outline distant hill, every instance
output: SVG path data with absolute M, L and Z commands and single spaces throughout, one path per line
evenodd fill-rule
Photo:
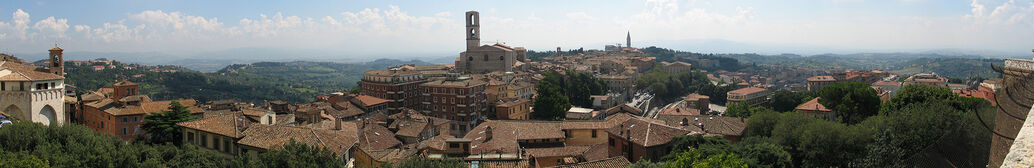
M 841 69 L 848 70 L 881 69 L 903 74 L 925 73 L 934 72 L 943 76 L 964 79 L 970 77 L 970 73 L 984 77 L 998 77 L 990 68 L 990 64 L 1003 64 L 1003 59 L 992 59 L 971 55 L 946 55 L 930 53 L 859 53 L 857 54 L 826 54 L 810 56 L 802 56 L 790 54 L 776 55 L 741 54 L 719 54 L 718 56 L 734 58 L 745 63 L 790 66 L 820 69 Z
M 892 65 L 891 71 L 897 73 L 910 74 L 928 72 L 935 72 L 943 76 L 964 79 L 977 76 L 985 78 L 992 77 L 998 77 L 1001 75 L 993 71 L 991 67 L 992 64 L 999 65 L 1003 64 L 1004 60 L 1000 59 L 984 59 L 962 58 L 920 58 Z
M 349 64 L 345 63 L 317 62 L 300 61 L 290 62 L 261 62 L 249 64 L 236 64 L 225 67 L 217 72 L 207 73 L 187 70 L 174 72 L 153 72 L 150 65 L 145 68 L 125 68 L 134 66 L 118 63 L 112 64 L 113 68 L 106 68 L 97 72 L 93 68 L 94 64 L 78 65 L 68 63 L 66 83 L 78 86 L 81 91 L 94 90 L 104 87 L 110 87 L 113 82 L 126 79 L 140 84 L 140 94 L 149 94 L 153 99 L 160 100 L 182 98 L 193 98 L 202 101 L 225 99 L 235 99 L 241 101 L 260 103 L 265 100 L 282 100 L 297 103 L 313 101 L 316 95 L 340 91 L 356 86 L 363 72 L 374 69 L 382 69 L 392 65 L 407 64 L 429 64 L 422 61 L 404 61 L 388 59 L 381 59 L 370 62 Z

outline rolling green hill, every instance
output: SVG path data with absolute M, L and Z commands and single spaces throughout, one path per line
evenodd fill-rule
M 405 64 L 428 64 L 421 61 L 404 61 L 384 59 L 371 62 L 348 64 L 344 63 L 314 62 L 299 61 L 295 62 L 261 62 L 249 64 L 234 64 L 213 73 L 207 73 L 185 70 L 174 72 L 155 72 L 148 70 L 156 68 L 150 65 L 145 68 L 124 68 L 135 66 L 121 63 L 111 64 L 116 68 L 107 68 L 96 72 L 91 65 L 77 65 L 68 63 L 66 83 L 78 86 L 80 91 L 94 90 L 104 87 L 109 87 L 118 80 L 129 80 L 139 84 L 141 94 L 148 94 L 154 99 L 159 100 L 181 98 L 192 98 L 202 101 L 225 99 L 233 99 L 241 101 L 260 103 L 265 100 L 283 100 L 295 103 L 314 101 L 316 95 L 340 91 L 356 86 L 363 72 L 374 69 L 382 69 L 392 65 Z

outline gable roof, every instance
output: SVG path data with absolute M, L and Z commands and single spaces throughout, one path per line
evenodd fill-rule
M 10 71 L 10 73 L 0 77 L 0 81 L 30 81 L 49 80 L 53 80 L 64 79 L 64 77 L 59 75 L 53 74 L 45 71 L 45 69 L 39 68 L 32 66 L 18 63 L 14 62 L 4 61 L 0 61 L 0 68 L 4 71 Z
M 338 154 L 344 154 L 357 143 L 356 135 L 346 131 L 325 130 L 288 126 L 271 126 L 259 124 L 254 124 L 244 132 L 245 136 L 237 142 L 240 144 L 268 150 L 280 146 L 287 144 L 292 140 L 296 142 L 312 146 L 325 147 Z
M 240 138 L 244 136 L 244 130 L 253 124 L 254 122 L 250 120 L 238 113 L 230 113 L 232 114 L 227 114 L 208 116 L 202 119 L 191 121 L 177 123 L 177 125 L 186 128 L 203 131 L 215 134 L 236 138 Z
M 833 111 L 829 109 L 825 107 L 825 106 L 818 102 L 819 98 L 820 97 L 816 97 L 796 107 L 795 110 L 799 110 L 816 111 L 830 112 Z
M 691 131 L 680 128 L 672 127 L 659 122 L 645 120 L 637 117 L 629 120 L 617 126 L 607 129 L 608 134 L 619 137 L 630 139 L 632 143 L 638 144 L 646 147 L 650 147 L 669 143 L 673 137 L 690 134 Z
M 606 168 L 623 167 L 627 167 L 632 164 L 624 157 L 620 156 L 604 159 L 591 161 L 580 163 L 570 165 L 566 165 L 556 166 L 559 168 Z
M 395 134 L 388 129 L 380 125 L 376 124 L 363 124 L 363 125 L 359 133 L 359 141 L 360 147 L 372 150 L 381 150 L 399 146 L 403 143 L 395 138 Z

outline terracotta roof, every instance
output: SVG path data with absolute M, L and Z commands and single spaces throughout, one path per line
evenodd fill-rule
M 606 120 L 568 120 L 561 122 L 561 126 L 563 130 L 580 129 L 607 129 L 618 125 L 634 117 L 629 114 L 625 113 L 617 113 L 619 114 L 614 114 L 607 117 Z
M 623 167 L 627 167 L 632 164 L 626 159 L 622 156 L 615 157 L 599 160 L 591 161 L 580 163 L 569 165 L 562 165 L 556 167 L 565 168 L 608 168 Z
M 232 113 L 230 114 L 207 116 L 202 119 L 191 121 L 177 123 L 177 125 L 186 128 L 203 131 L 215 134 L 236 138 L 240 138 L 244 136 L 244 130 L 255 123 L 238 113 Z
M 345 101 L 343 102 L 339 102 L 335 104 L 332 108 L 327 109 L 326 113 L 336 118 L 348 118 L 365 114 L 365 111 L 355 106 L 349 102 Z
M 742 135 L 746 125 L 746 119 L 742 118 L 721 116 L 699 115 L 658 115 L 657 119 L 664 121 L 667 126 L 678 127 L 695 132 L 700 131 L 710 134 L 727 135 L 738 136 Z
M 376 105 L 389 102 L 389 100 L 379 98 L 371 96 L 365 95 L 360 95 L 355 97 L 362 105 L 367 107 Z
M 431 149 L 440 151 L 444 151 L 445 150 L 446 140 L 450 138 L 455 138 L 450 135 L 444 134 L 442 134 L 423 141 L 420 141 L 418 145 L 418 149 Z
M 686 106 L 686 102 L 682 101 L 678 102 L 677 102 L 673 105 L 668 108 L 664 109 L 663 109 L 657 114 L 678 115 L 701 115 L 701 114 L 700 110 L 691 108 Z
M 879 81 L 874 83 L 871 85 L 875 85 L 892 86 L 896 86 L 900 85 L 900 82 L 894 81 Z
M 359 133 L 359 141 L 360 147 L 373 150 L 381 150 L 399 146 L 403 143 L 395 138 L 395 134 L 388 129 L 382 126 L 375 124 L 365 124 Z
M 53 80 L 64 79 L 64 77 L 59 75 L 53 74 L 45 71 L 45 69 L 38 68 L 28 65 L 13 62 L 3 61 L 0 64 L 0 72 L 10 72 L 5 75 L 0 77 L 0 81 L 28 81 L 49 80 Z
M 412 149 L 402 149 L 398 148 L 386 149 L 369 149 L 362 148 L 358 149 L 361 150 L 376 161 L 380 162 L 395 163 L 403 161 L 409 157 L 414 155 L 419 151 Z
M 479 160 L 478 162 L 480 163 L 479 167 L 494 168 L 528 168 L 532 167 L 530 164 L 529 160 Z M 467 162 L 468 166 L 471 162 Z
M 498 107 L 509 107 L 526 103 L 529 103 L 530 101 L 530 100 L 522 98 L 521 98 L 514 101 L 507 101 L 503 103 L 499 103 L 495 106 Z
M 684 100 L 689 101 L 696 101 L 702 99 L 709 99 L 709 96 L 698 94 L 696 92 L 685 97 Z
M 100 88 L 96 91 L 103 94 L 109 94 L 114 92 L 114 88 Z
M 565 134 L 561 128 L 561 122 L 549 121 L 540 121 L 518 120 L 509 120 L 507 121 L 496 121 L 499 122 L 516 127 L 517 135 L 518 140 L 546 139 L 566 138 Z
M 472 87 L 480 85 L 484 85 L 487 83 L 486 82 L 478 80 L 466 79 L 468 80 L 444 80 L 438 79 L 440 80 L 435 80 L 429 81 L 420 85 L 422 87 L 459 87 L 463 88 L 468 87 Z
M 593 145 L 586 151 L 582 153 L 582 157 L 586 160 L 596 160 L 605 159 L 609 157 L 608 144 L 604 143 L 600 143 L 600 144 Z
M 669 143 L 673 137 L 690 134 L 691 131 L 680 128 L 673 127 L 660 123 L 642 119 L 637 117 L 629 120 L 619 125 L 606 130 L 609 134 L 624 138 L 626 137 L 630 137 L 632 143 L 638 144 L 643 146 L 650 147 Z
M 519 152 L 519 145 L 517 141 L 518 132 L 516 126 L 507 123 L 494 121 L 495 120 L 490 120 L 478 125 L 462 138 L 471 140 L 471 149 L 470 154 L 475 155 L 484 153 L 503 154 L 510 153 L 510 154 Z M 487 137 L 485 133 L 487 127 L 492 127 L 492 137 Z
M 796 107 L 795 110 L 799 110 L 818 111 L 830 112 L 833 111 L 829 109 L 820 103 L 818 101 L 819 98 L 817 97 Z
M 607 109 L 603 111 L 607 114 L 614 114 L 620 111 L 628 112 L 635 115 L 639 115 L 643 114 L 643 111 L 642 110 L 635 107 L 628 106 L 627 104 L 621 104 Z
M 156 112 L 160 112 L 169 108 L 170 104 L 173 100 L 168 100 L 166 101 L 161 101 L 141 102 L 140 105 L 130 105 L 122 107 L 115 115 L 126 115 L 143 114 L 147 114 Z M 179 100 L 174 100 L 179 102 L 189 110 L 191 114 L 197 114 L 204 113 L 204 111 L 196 106 L 196 100 L 190 99 L 181 99 Z
M 527 148 L 526 151 L 529 156 L 534 157 L 551 157 L 574 156 L 580 156 L 591 148 L 591 146 L 565 146 L 563 147 L 539 148 Z
M 325 147 L 338 154 L 344 154 L 353 146 L 358 142 L 356 136 L 353 132 L 330 130 L 321 130 L 308 128 L 288 126 L 270 126 L 259 124 L 253 124 L 244 132 L 245 136 L 237 142 L 240 144 L 269 150 L 269 149 L 287 144 L 292 140 L 299 143 L 320 147 Z
M 767 91 L 767 89 L 755 87 L 746 87 L 748 88 L 744 88 L 735 90 L 728 92 L 728 94 L 749 94 Z
M 807 78 L 807 81 L 812 82 L 834 82 L 837 80 L 832 76 L 815 76 Z

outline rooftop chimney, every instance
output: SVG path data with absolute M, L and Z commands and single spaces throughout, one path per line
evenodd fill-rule
M 491 126 L 487 126 L 485 129 L 485 141 L 487 141 L 491 140 L 492 136 L 493 136 L 492 132 L 492 128 Z
M 339 119 L 334 119 L 335 123 L 334 130 L 342 130 L 342 121 Z

